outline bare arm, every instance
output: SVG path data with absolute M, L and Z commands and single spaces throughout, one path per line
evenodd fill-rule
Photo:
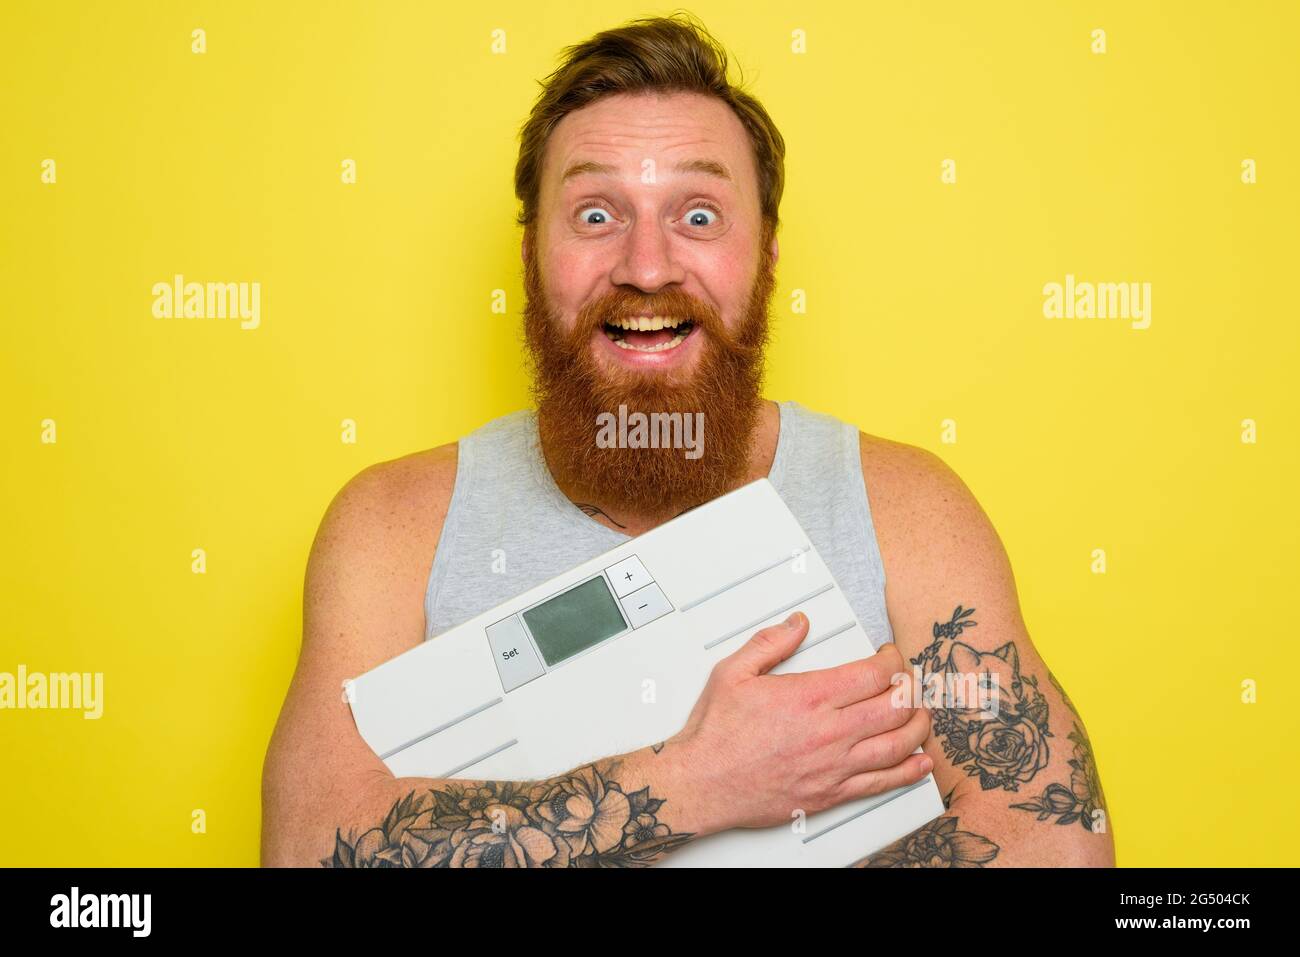
M 1021 614 L 1010 564 L 997 533 L 967 487 L 941 460 L 926 451 L 863 437 L 863 461 L 888 577 L 888 608 L 898 647 L 920 688 L 941 696 L 932 706 L 932 730 L 923 747 L 935 762 L 934 774 L 948 809 L 942 817 L 888 848 L 859 862 L 861 866 L 1114 866 L 1113 840 L 1096 761 L 1081 715 L 1032 644 Z

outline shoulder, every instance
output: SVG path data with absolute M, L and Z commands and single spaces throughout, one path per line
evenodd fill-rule
M 939 455 L 921 447 L 859 432 L 859 449 L 864 479 L 870 499 L 874 518 L 878 509 L 889 522 L 891 531 L 901 535 L 923 532 L 929 527 L 955 521 L 969 524 L 984 515 L 969 487 Z
M 413 538 L 436 539 L 446 513 L 455 481 L 458 460 L 457 443 L 453 442 L 368 466 L 349 479 L 331 501 L 322 522 L 322 529 L 358 545 L 369 543 L 390 546 Z
M 389 650 L 416 642 L 424 636 L 423 595 L 455 482 L 457 466 L 457 443 L 451 443 L 368 466 L 349 479 L 332 499 L 320 523 L 308 561 L 303 608 L 309 627 L 315 620 L 353 623 L 367 631 L 382 630 Z
M 1005 548 L 993 524 L 966 482 L 938 455 L 923 448 L 859 432 L 861 464 L 873 522 L 886 573 L 888 603 L 892 609 L 942 607 L 956 592 L 972 590 L 984 595 L 999 595 L 1004 603 L 1015 604 L 1015 585 Z

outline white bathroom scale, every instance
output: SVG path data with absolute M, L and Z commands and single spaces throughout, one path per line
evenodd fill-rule
M 669 739 L 682 728 L 715 663 L 738 649 L 755 632 L 801 609 L 810 619 L 809 635 L 793 655 L 772 670 L 777 674 L 827 668 L 875 654 L 872 644 L 806 533 L 768 479 L 760 479 L 709 502 L 544 582 L 352 680 L 348 696 L 359 733 L 395 776 L 532 782 Z M 764 829 L 737 828 L 698 839 L 664 855 L 658 866 L 847 866 L 943 814 L 943 804 L 932 774 L 912 785 Z

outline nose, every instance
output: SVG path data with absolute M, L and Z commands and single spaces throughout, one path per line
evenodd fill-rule
M 611 282 L 617 286 L 633 286 L 646 293 L 652 294 L 667 286 L 684 282 L 685 270 L 675 256 L 671 237 L 666 228 L 652 217 L 639 217 L 630 229 L 624 234 L 617 261 L 610 275 Z

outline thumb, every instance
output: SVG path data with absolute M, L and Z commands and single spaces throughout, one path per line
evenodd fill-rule
M 785 621 L 758 631 L 740 648 L 731 657 L 736 666 L 745 674 L 756 675 L 765 673 L 790 656 L 799 646 L 807 635 L 809 624 L 807 616 L 801 612 L 795 611 Z

